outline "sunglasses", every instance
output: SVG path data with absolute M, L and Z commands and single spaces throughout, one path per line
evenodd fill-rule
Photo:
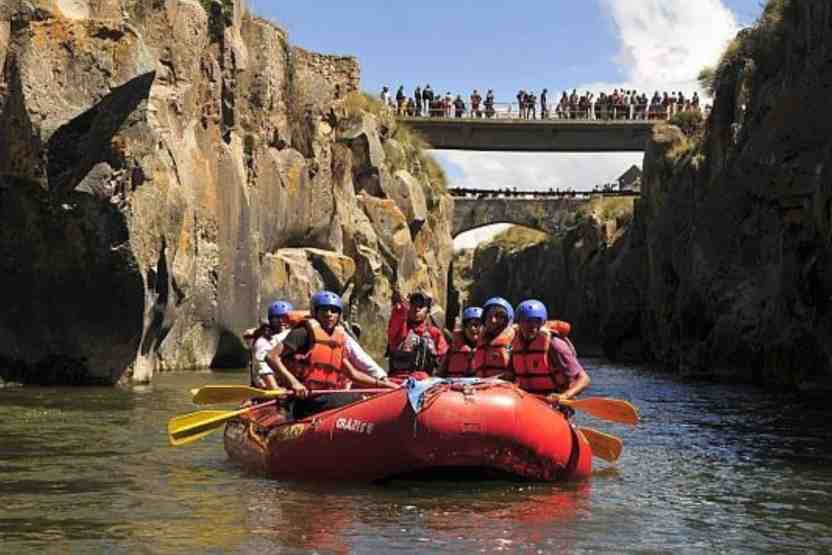
M 482 327 L 483 325 L 482 321 L 478 320 L 467 320 L 467 321 L 463 323 L 464 327 L 469 327 L 473 328 Z

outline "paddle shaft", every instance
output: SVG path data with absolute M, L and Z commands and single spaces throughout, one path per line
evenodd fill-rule
M 195 404 L 216 404 L 240 402 L 253 398 L 287 398 L 293 395 L 292 391 L 288 389 L 265 390 L 244 385 L 210 385 L 190 390 Z M 320 390 L 310 392 L 310 396 L 317 396 L 338 393 L 354 392 L 361 393 L 378 393 L 391 390 L 382 388 L 376 389 L 354 389 Z

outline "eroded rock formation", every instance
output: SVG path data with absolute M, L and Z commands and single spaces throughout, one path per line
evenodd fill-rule
M 807 388 L 832 382 L 832 243 L 832 120 L 829 116 L 828 91 L 832 81 L 829 53 L 832 49 L 832 6 L 826 2 L 770 2 L 757 28 L 738 37 L 735 55 L 723 59 L 715 85 L 717 93 L 703 142 L 689 149 L 680 134 L 658 130 L 645 157 L 644 212 L 650 274 L 644 331 L 655 357 L 685 373 Z
M 420 285 L 443 299 L 450 256 L 452 200 L 414 159 L 390 168 L 386 153 L 393 144 L 389 129 L 373 115 L 349 111 L 345 99 L 358 88 L 359 68 L 354 58 L 317 55 L 289 45 L 284 31 L 243 11 L 238 1 L 14 0 L 0 21 L 0 297 L 0 374 L 33 382 L 113 382 L 123 378 L 146 381 L 158 370 L 245 363 L 237 332 L 251 325 L 274 297 L 286 297 L 304 307 L 312 290 L 325 286 L 344 294 L 350 317 L 371 330 L 384 326 L 393 284 L 405 291 Z M 373 174 L 377 188 L 364 185 Z

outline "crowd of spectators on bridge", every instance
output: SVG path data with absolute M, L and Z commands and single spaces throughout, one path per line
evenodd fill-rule
M 493 90 L 488 89 L 484 96 L 475 88 L 466 100 L 459 94 L 434 92 L 429 83 L 423 88 L 417 85 L 411 95 L 407 94 L 402 84 L 393 95 L 387 86 L 382 87 L 381 101 L 399 116 L 457 118 L 469 117 L 480 118 L 553 119 L 570 120 L 651 120 L 670 119 L 674 114 L 682 112 L 709 112 L 710 106 L 703 107 L 697 92 L 687 96 L 682 91 L 664 92 L 655 91 L 650 99 L 646 93 L 633 90 L 617 89 L 596 94 L 588 91 L 580 95 L 575 88 L 571 93 L 564 91 L 557 102 L 552 103 L 548 97 L 548 90 L 544 88 L 539 96 L 533 91 L 519 90 L 516 96 L 516 103 L 496 103 Z
M 448 189 L 452 196 L 459 198 L 484 199 L 491 198 L 534 199 L 547 198 L 585 198 L 595 194 L 606 194 L 610 196 L 617 195 L 629 195 L 638 194 L 638 191 L 618 189 L 618 183 L 607 183 L 600 185 L 596 185 L 591 191 L 576 191 L 572 188 L 563 189 L 557 188 L 550 188 L 546 190 L 518 190 L 517 187 L 498 189 L 480 189 L 460 187 Z

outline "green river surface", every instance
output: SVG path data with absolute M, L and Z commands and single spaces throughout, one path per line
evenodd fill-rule
M 198 410 L 190 401 L 189 389 L 206 384 L 245 383 L 247 374 L 235 372 L 161 374 L 152 385 L 126 388 L 7 388 L 0 391 L 0 553 L 326 553 L 525 552 L 702 553 L 719 552 L 832 553 L 832 436 L 828 424 L 832 409 L 824 400 L 810 402 L 790 394 L 772 394 L 750 387 L 688 382 L 641 367 L 614 365 L 600 359 L 585 359 L 585 365 L 593 380 L 592 394 L 628 399 L 640 408 L 643 423 L 633 429 L 578 415 L 576 421 L 623 437 L 624 453 L 615 467 L 596 459 L 592 479 L 578 484 L 503 482 L 394 482 L 383 485 L 276 482 L 246 473 L 226 460 L 221 430 L 194 444 L 176 449 L 167 445 L 166 424 L 171 416 Z

